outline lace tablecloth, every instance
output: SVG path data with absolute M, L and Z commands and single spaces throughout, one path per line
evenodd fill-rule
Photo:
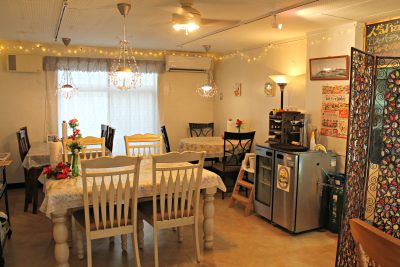
M 82 207 L 83 205 L 83 191 L 82 178 L 79 176 L 74 178 L 62 180 L 47 180 L 45 183 L 45 197 L 41 206 L 39 209 L 49 217 L 54 211 Z M 139 184 L 138 197 L 140 198 L 152 196 L 152 164 L 151 160 L 142 160 L 139 177 Z M 201 189 L 215 187 L 225 192 L 226 188 L 219 175 L 205 169 L 204 169 L 202 174 Z M 111 177 L 108 182 L 110 184 Z
M 220 137 L 192 137 L 190 138 L 184 138 L 180 140 L 178 147 L 178 151 L 182 152 L 185 151 L 198 151 L 196 152 L 206 151 L 206 157 L 209 158 L 214 158 L 223 157 L 224 151 L 224 140 Z

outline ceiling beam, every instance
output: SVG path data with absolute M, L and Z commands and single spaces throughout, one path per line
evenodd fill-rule
M 263 14 L 259 16 L 244 20 L 241 21 L 236 24 L 229 26 L 224 27 L 208 33 L 200 36 L 191 40 L 185 42 L 178 45 L 178 47 L 181 47 L 194 42 L 226 31 L 245 25 L 264 19 L 281 13 L 313 3 L 320 1 L 321 0 L 307 0 L 291 5 Z

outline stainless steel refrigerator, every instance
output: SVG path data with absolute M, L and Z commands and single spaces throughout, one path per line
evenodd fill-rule
M 265 145 L 256 145 L 255 203 L 255 211 L 259 214 L 268 219 L 273 223 L 282 227 L 293 233 L 297 233 L 314 229 L 321 227 L 320 214 L 322 187 L 318 182 L 323 182 L 326 177 L 324 171 L 331 173 L 336 173 L 336 158 L 335 154 L 331 152 L 325 153 L 316 151 L 298 152 L 290 152 L 272 148 L 266 143 Z M 267 171 L 272 164 L 272 172 Z M 269 154 L 273 154 L 273 159 L 270 160 Z M 267 169 L 262 167 L 267 165 Z

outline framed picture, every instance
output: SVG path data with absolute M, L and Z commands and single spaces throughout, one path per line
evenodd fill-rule
M 310 80 L 349 80 L 349 55 L 344 55 L 342 56 L 328 57 L 320 58 L 316 58 L 310 59 Z
M 234 96 L 238 97 L 241 96 L 241 83 L 237 82 L 236 82 L 234 86 Z
M 270 82 L 266 82 L 264 85 L 264 95 L 267 96 L 273 97 L 275 94 L 274 85 Z
M 47 136 L 47 142 L 54 142 L 58 141 L 58 136 L 55 134 L 50 134 L 48 135 Z

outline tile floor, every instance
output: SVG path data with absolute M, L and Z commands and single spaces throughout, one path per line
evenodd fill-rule
M 215 238 L 214 251 L 202 251 L 202 263 L 196 264 L 194 250 L 190 226 L 184 229 L 184 243 L 177 243 L 177 233 L 170 230 L 163 230 L 159 236 L 159 256 L 160 266 L 203 266 L 216 267 L 247 266 L 251 267 L 268 266 L 287 267 L 316 266 L 326 267 L 334 266 L 337 240 L 337 235 L 324 231 L 316 231 L 293 236 L 273 226 L 257 215 L 243 217 L 243 207 L 228 208 L 229 197 L 223 200 L 218 196 L 215 202 L 216 217 L 215 222 Z M 52 267 L 56 265 L 53 256 L 54 244 L 52 238 L 52 225 L 50 220 L 42 214 L 23 213 L 23 207 L 24 189 L 14 189 L 9 191 L 9 197 L 13 235 L 11 239 L 6 242 L 4 252 L 6 267 Z M 116 237 L 113 245 L 108 239 L 94 241 L 93 246 L 94 266 L 99 267 L 107 266 L 112 267 L 133 266 L 133 253 L 129 248 L 127 253 L 121 253 L 120 238 Z M 140 253 L 142 266 L 153 266 L 153 237 L 152 228 L 145 223 L 145 247 Z M 71 267 L 86 266 L 86 262 L 78 260 L 74 247 L 70 256 Z

